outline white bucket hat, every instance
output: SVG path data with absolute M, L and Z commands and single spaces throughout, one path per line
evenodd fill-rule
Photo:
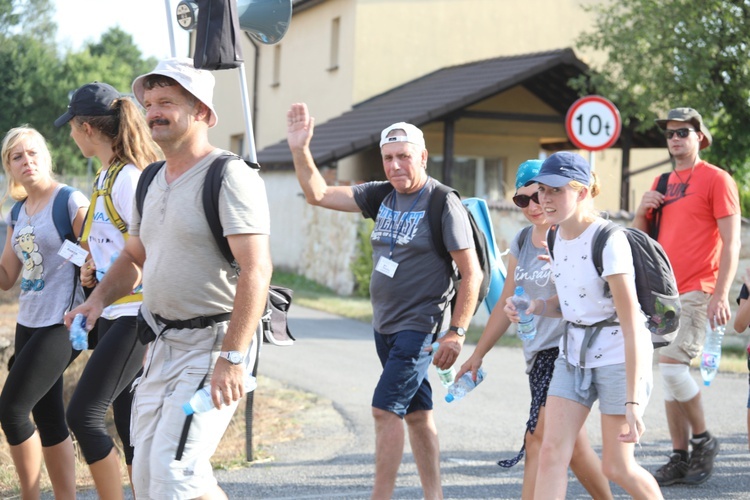
M 132 90 L 138 102 L 143 106 L 144 86 L 144 81 L 147 76 L 154 75 L 162 75 L 173 79 L 210 109 L 209 128 L 214 127 L 219 120 L 212 101 L 215 78 L 208 70 L 199 70 L 194 68 L 193 60 L 189 58 L 169 58 L 160 61 L 152 72 L 139 76 L 133 81 Z

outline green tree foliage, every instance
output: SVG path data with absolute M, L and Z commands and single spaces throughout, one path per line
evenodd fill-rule
M 33 33 L 33 37 L 39 41 L 53 43 L 57 28 L 53 21 L 54 9 L 49 0 L 0 0 L 0 35 L 11 35 L 25 33 Z
M 131 35 L 118 28 L 112 28 L 103 34 L 99 42 L 90 42 L 80 51 L 71 51 L 61 54 L 55 41 L 56 26 L 52 20 L 54 12 L 50 0 L 0 0 L 0 66 L 3 70 L 0 74 L 0 110 L 0 133 L 4 134 L 10 128 L 27 123 L 40 131 L 48 140 L 58 172 L 69 174 L 78 174 L 86 172 L 87 162 L 69 135 L 69 127 L 54 128 L 53 121 L 66 110 L 70 93 L 81 85 L 95 81 L 107 82 L 125 94 L 130 94 L 132 81 L 135 77 L 152 69 L 157 63 L 153 58 L 144 60 Z
M 0 128 L 3 134 L 10 128 L 24 124 L 28 124 L 36 128 L 48 139 L 54 130 L 52 115 L 61 109 L 67 101 L 67 92 L 59 88 L 59 62 L 54 46 L 43 42 L 29 35 L 21 34 L 12 36 L 0 35 L 0 65 L 3 69 L 0 73 L 0 105 L 3 111 L 0 115 Z
M 605 52 L 607 59 L 602 65 L 592 65 L 591 82 L 596 91 L 612 100 L 622 112 L 624 125 L 641 131 L 652 127 L 654 119 L 673 107 L 690 106 L 701 112 L 714 138 L 714 144 L 700 155 L 706 159 L 728 170 L 741 185 L 750 179 L 750 50 L 750 0 L 620 0 L 613 2 L 604 2 L 590 8 L 597 14 L 593 31 L 583 34 L 578 41 L 579 47 Z

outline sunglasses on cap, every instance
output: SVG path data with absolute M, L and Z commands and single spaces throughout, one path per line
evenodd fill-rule
M 667 129 L 664 131 L 667 139 L 672 139 L 675 134 L 680 138 L 687 138 L 691 132 L 697 132 L 693 129 L 689 128 L 681 128 L 675 130 L 671 129 Z
M 515 195 L 512 199 L 515 205 L 521 208 L 525 208 L 529 206 L 530 201 L 534 201 L 534 203 L 539 204 L 538 192 L 534 192 L 531 196 L 525 195 Z

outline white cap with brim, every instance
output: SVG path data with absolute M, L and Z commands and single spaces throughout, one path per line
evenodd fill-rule
M 394 142 L 406 142 L 414 144 L 426 150 L 424 136 L 421 130 L 415 126 L 411 124 L 403 122 L 399 122 L 391 125 L 383 130 L 381 133 L 380 147 L 386 144 Z M 387 137 L 390 133 L 401 129 L 406 135 L 402 135 Z
M 132 87 L 133 93 L 140 104 L 144 106 L 143 100 L 145 89 L 144 84 L 145 78 L 151 75 L 162 75 L 173 79 L 186 90 L 209 108 L 211 112 L 208 125 L 210 129 L 218 123 L 218 118 L 212 102 L 215 79 L 209 70 L 199 70 L 194 68 L 193 60 L 189 58 L 170 58 L 160 61 L 152 72 L 137 77 L 133 82 Z

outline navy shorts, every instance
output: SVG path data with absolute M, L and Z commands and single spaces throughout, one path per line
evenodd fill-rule
M 432 391 L 427 375 L 432 359 L 432 354 L 424 350 L 437 338 L 434 334 L 407 330 L 391 334 L 381 334 L 375 331 L 374 336 L 377 351 L 383 370 L 373 396 L 372 406 L 395 414 L 402 418 L 409 413 L 422 410 L 433 410 Z

